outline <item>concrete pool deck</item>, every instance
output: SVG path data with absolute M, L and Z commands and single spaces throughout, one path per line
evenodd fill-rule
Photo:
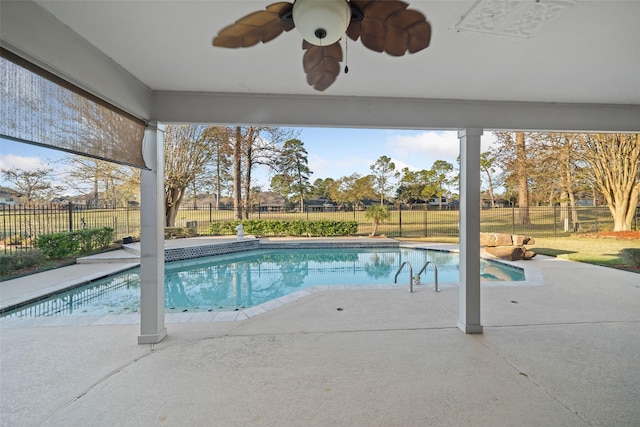
M 60 320 L 37 324 L 31 319 L 0 319 L 0 425 L 99 425 L 342 426 L 495 426 L 502 425 L 525 426 L 640 426 L 640 274 L 539 256 L 525 263 L 539 270 L 545 284 L 538 286 L 499 286 L 482 288 L 483 335 L 465 335 L 457 328 L 458 288 L 444 288 L 439 294 L 422 287 L 412 295 L 404 287 L 392 289 L 354 289 L 314 293 L 251 318 L 233 321 L 173 321 L 167 316 L 168 338 L 154 346 L 137 344 L 138 325 L 112 323 L 64 325 Z

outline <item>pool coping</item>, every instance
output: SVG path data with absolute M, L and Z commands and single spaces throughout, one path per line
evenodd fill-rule
M 218 321 L 232 322 L 245 320 L 307 297 L 318 292 L 358 290 L 402 289 L 409 286 L 405 283 L 392 284 L 352 285 L 318 285 L 309 287 L 258 305 L 240 310 L 203 312 L 199 311 L 180 313 L 165 312 L 165 323 L 207 322 Z M 363 240 L 345 239 L 338 242 L 325 239 L 310 239 L 294 241 L 287 239 L 254 239 L 259 243 L 250 249 L 245 245 L 238 245 L 235 253 L 263 249 L 315 249 L 337 247 L 372 248 L 397 247 L 459 253 L 458 244 L 409 242 L 402 242 L 391 239 L 382 239 L 368 242 Z M 92 316 L 88 315 L 30 318 L 0 318 L 0 327 L 69 326 L 123 324 L 139 324 L 140 316 L 137 311 L 135 314 L 119 314 Z M 25 294 L 20 302 L 4 303 L 0 309 L 0 314 L 50 297 L 74 288 L 83 286 L 105 277 L 139 267 L 139 262 L 128 262 L 110 268 L 108 272 L 103 272 L 69 281 L 44 289 L 48 292 Z M 481 258 L 522 270 L 525 274 L 525 281 L 498 281 L 484 282 L 482 287 L 537 286 L 544 285 L 544 279 L 539 268 L 516 262 L 501 260 L 481 249 Z M 450 282 L 440 282 L 439 287 L 444 290 L 459 287 L 458 283 Z M 415 287 L 418 292 L 428 288 L 422 284 Z M 199 257 L 186 257 L 185 259 L 194 259 Z M 234 253 L 225 251 L 217 254 Z M 191 244 L 187 247 L 198 247 Z

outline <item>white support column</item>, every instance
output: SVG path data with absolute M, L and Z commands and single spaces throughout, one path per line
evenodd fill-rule
M 466 128 L 458 132 L 460 144 L 460 263 L 459 310 L 458 328 L 466 333 L 475 334 L 481 334 L 483 330 L 480 320 L 480 217 L 480 160 L 482 128 Z
M 143 145 L 143 154 L 146 165 L 150 170 L 141 170 L 141 267 L 140 335 L 138 337 L 138 344 L 153 344 L 158 343 L 167 335 L 164 313 L 164 148 L 164 127 L 153 121 L 147 128 Z

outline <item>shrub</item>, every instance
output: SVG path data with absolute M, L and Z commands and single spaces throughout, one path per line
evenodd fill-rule
M 258 236 L 317 236 L 322 237 L 355 235 L 358 229 L 358 225 L 357 221 L 334 221 L 326 220 L 312 221 L 294 220 L 290 221 L 282 220 L 234 220 L 236 221 L 218 222 L 210 223 L 209 230 L 210 234 L 215 235 L 232 235 L 236 234 L 235 226 L 242 224 L 244 229 L 245 234 L 250 234 Z
M 621 257 L 626 263 L 636 267 L 640 267 L 640 248 L 623 248 L 620 253 Z
M 192 228 L 180 227 L 165 227 L 164 232 L 164 239 L 171 239 L 191 237 L 195 236 Z
M 379 225 L 390 218 L 390 213 L 388 207 L 381 205 L 372 205 L 367 207 L 365 213 L 365 218 L 372 221 L 373 229 L 371 235 L 375 237 Z
M 0 276 L 8 276 L 22 269 L 40 265 L 44 262 L 44 257 L 40 251 L 36 250 L 30 250 L 28 251 L 20 252 L 8 255 L 0 255 Z
M 61 259 L 84 254 L 109 246 L 115 240 L 115 230 L 109 227 L 105 227 L 100 229 L 88 229 L 65 232 L 45 234 L 39 235 L 36 240 L 36 245 L 45 257 L 51 259 Z

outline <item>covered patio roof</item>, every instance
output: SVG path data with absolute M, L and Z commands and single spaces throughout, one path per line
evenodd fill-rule
M 366 49 L 360 41 L 348 43 L 349 74 L 340 73 L 335 83 L 323 92 L 317 92 L 305 82 L 301 36 L 293 29 L 270 42 L 243 49 L 214 48 L 211 43 L 218 31 L 241 17 L 265 7 L 273 1 L 238 0 L 194 1 L 39 1 L 2 1 L 1 45 L 25 57 L 142 118 L 170 122 L 242 123 L 253 124 L 454 129 L 464 126 L 509 129 L 640 131 L 640 56 L 636 53 L 640 32 L 636 17 L 640 16 L 640 2 L 629 1 L 533 0 L 529 1 L 463 0 L 453 1 L 411 0 L 410 7 L 425 14 L 433 29 L 431 44 L 425 51 L 397 58 Z

